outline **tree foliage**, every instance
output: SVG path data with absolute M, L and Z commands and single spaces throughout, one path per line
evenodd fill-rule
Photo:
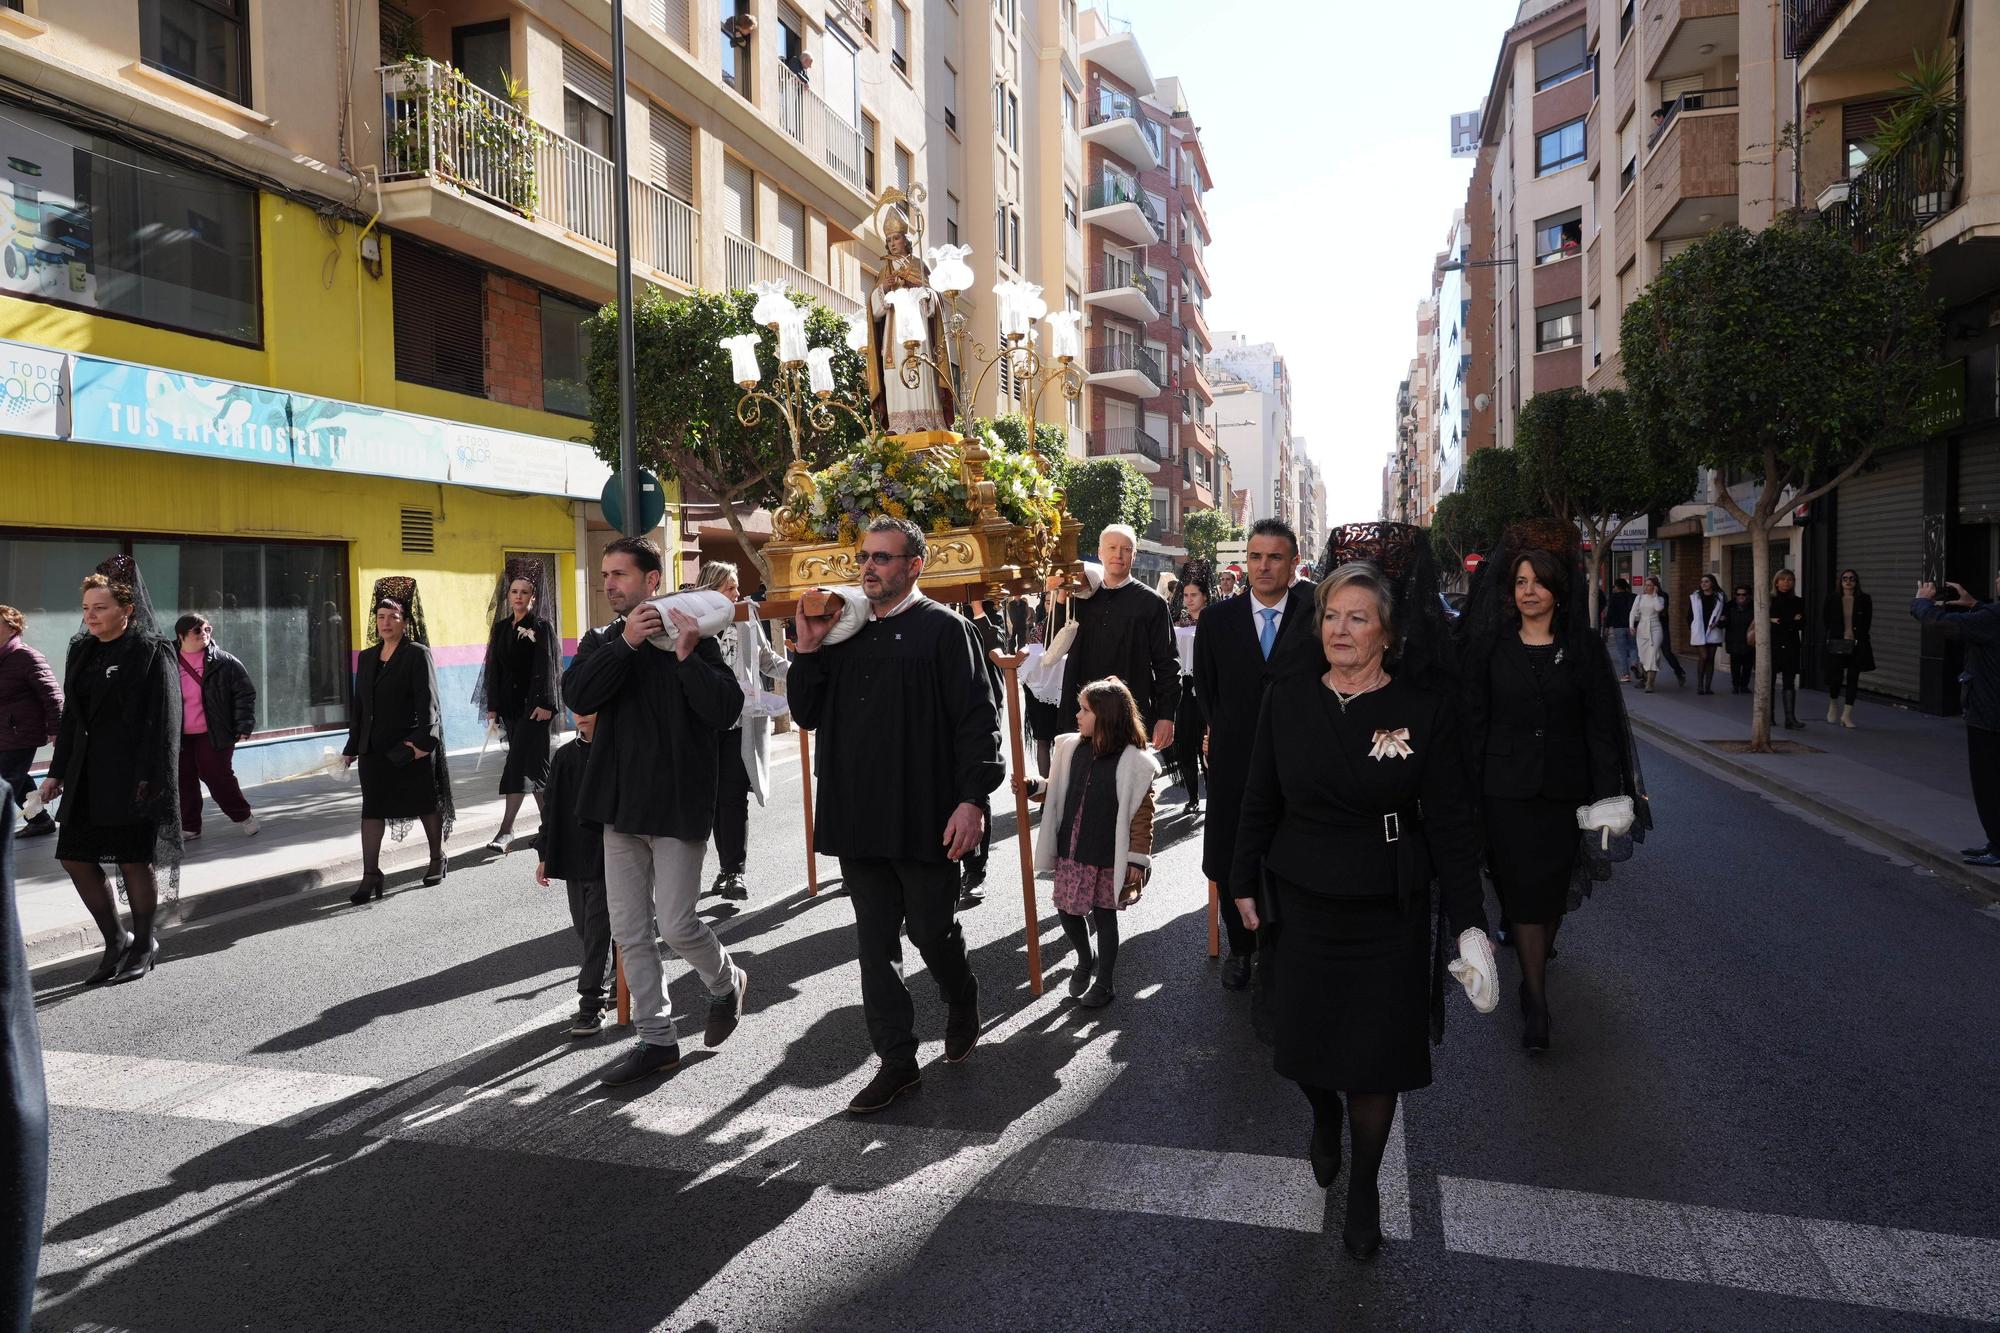
M 1047 421 L 1037 421 L 1035 435 L 1041 457 L 1049 467 L 1052 479 L 1060 485 L 1061 474 L 1068 457 L 1068 432 L 1061 425 Z M 991 431 L 1010 449 L 1025 451 L 1028 447 L 1027 419 L 1024 414 L 1014 413 L 992 418 L 982 418 L 975 423 L 978 428 Z
M 1217 548 L 1221 543 L 1243 540 L 1246 529 L 1230 519 L 1226 511 L 1216 508 L 1189 511 L 1182 521 L 1182 536 L 1190 557 L 1208 562 L 1213 566 L 1217 558 Z
M 779 367 L 774 331 L 752 323 L 753 296 L 745 292 L 701 293 L 671 298 L 649 285 L 634 304 L 636 429 L 638 460 L 664 481 L 681 480 L 718 502 L 740 545 L 769 577 L 763 556 L 745 537 L 736 506 L 773 505 L 779 497 L 782 478 L 794 455 L 782 414 L 765 402 L 758 426 L 744 427 L 736 412 L 743 391 L 731 378 L 731 355 L 719 345 L 723 338 L 747 332 L 759 333 L 758 358 L 768 386 Z M 588 322 L 590 353 L 587 372 L 592 396 L 592 444 L 599 456 L 616 468 L 619 449 L 616 307 L 607 303 Z M 832 310 L 796 292 L 792 301 L 808 310 L 807 335 L 812 346 L 832 346 L 837 397 L 864 402 L 866 374 L 862 355 L 845 348 L 845 323 Z M 855 448 L 866 435 L 861 425 L 843 412 L 834 411 L 833 429 L 822 434 L 800 419 L 804 460 L 815 468 Z
M 1789 214 L 1760 232 L 1725 227 L 1689 247 L 1625 310 L 1620 346 L 1638 438 L 1645 448 L 1662 456 L 1683 455 L 1712 472 L 1711 500 L 1738 520 L 1751 536 L 1758 624 L 1768 623 L 1770 531 L 1789 508 L 1809 503 L 1853 476 L 1875 454 L 1918 438 L 1914 404 L 1935 369 L 1940 337 L 1936 303 L 1927 294 L 1924 273 L 1906 247 L 1857 248 L 1809 214 Z M 1769 749 L 1770 654 L 1759 653 L 1752 749 Z M 1712 481 L 1715 475 L 1748 476 L 1753 488 L 1742 498 Z
M 1151 487 L 1144 473 L 1124 459 L 1095 458 L 1071 461 L 1061 482 L 1069 514 L 1081 525 L 1077 550 L 1081 555 L 1095 552 L 1103 528 L 1122 521 L 1143 534 L 1151 518 Z
M 1458 569 L 1467 554 L 1489 552 L 1506 526 L 1528 516 L 1533 510 L 1522 484 L 1517 453 L 1510 449 L 1488 448 L 1472 453 L 1461 472 L 1460 491 L 1441 498 L 1432 516 L 1433 547 L 1441 562 Z

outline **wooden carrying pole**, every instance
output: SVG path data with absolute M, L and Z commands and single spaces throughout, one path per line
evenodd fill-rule
M 1031 995 L 1039 997 L 1044 991 L 1034 879 L 1034 858 L 1027 796 L 1023 778 L 1025 771 L 1022 704 L 1018 675 L 1020 666 L 1027 660 L 1026 654 L 1008 655 L 996 649 L 991 654 L 992 659 L 1002 670 L 1006 684 L 1012 771 L 1015 775 L 1015 805 L 1026 933 L 1028 973 Z
M 1208 908 L 1207 912 L 1208 940 L 1208 957 L 1213 958 L 1219 957 L 1220 951 L 1219 929 L 1220 925 L 1220 893 L 1217 881 L 1209 880 L 1208 885 Z

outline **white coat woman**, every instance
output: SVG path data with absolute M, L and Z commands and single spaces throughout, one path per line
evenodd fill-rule
M 1662 594 L 1659 580 L 1655 576 L 1645 579 L 1642 593 L 1635 598 L 1629 621 L 1643 675 L 1645 692 L 1653 692 L 1658 671 L 1662 668 L 1667 649 L 1666 600 Z
M 1712 695 L 1717 653 L 1725 638 L 1723 622 L 1729 599 L 1721 592 L 1719 582 L 1711 573 L 1700 576 L 1697 589 L 1690 594 L 1690 643 L 1698 652 L 1698 694 Z
M 748 804 L 753 793 L 761 807 L 765 802 L 770 783 L 768 751 L 771 718 L 758 702 L 763 693 L 759 677 L 768 677 L 781 686 L 791 662 L 772 649 L 752 605 L 748 619 L 735 622 L 716 637 L 724 658 L 743 690 L 746 704 L 736 726 L 720 734 L 714 832 L 719 869 L 710 891 L 739 902 L 749 897 L 746 881 Z M 720 592 L 734 602 L 740 600 L 739 570 L 734 563 L 723 561 L 704 562 L 697 587 Z

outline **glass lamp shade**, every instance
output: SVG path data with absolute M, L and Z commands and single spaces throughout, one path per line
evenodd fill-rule
M 903 288 L 888 293 L 884 298 L 894 313 L 895 340 L 917 351 L 923 351 L 927 345 L 927 331 L 922 304 L 926 294 L 922 288 Z
M 796 309 L 787 295 L 788 284 L 785 280 L 754 281 L 749 289 L 756 298 L 751 317 L 755 323 L 765 326 L 775 326 L 787 317 L 787 313 Z
M 744 333 L 721 339 L 718 345 L 731 353 L 731 376 L 734 381 L 746 389 L 754 387 L 762 378 L 756 352 L 759 335 L 752 333 Z
M 799 363 L 806 359 L 808 348 L 805 313 L 802 309 L 787 303 L 787 314 L 777 325 L 778 351 L 780 360 L 787 363 Z
M 928 249 L 926 255 L 930 265 L 930 280 L 933 288 L 941 292 L 953 294 L 969 290 L 977 279 L 966 261 L 972 253 L 971 246 L 943 245 Z
M 1034 322 L 1046 313 L 1046 304 L 1041 298 L 1041 287 L 1018 279 L 1011 279 L 994 285 L 993 291 L 998 299 L 999 325 L 1001 336 L 1029 335 Z
M 829 395 L 834 391 L 835 382 L 832 364 L 834 349 L 829 347 L 815 347 L 807 351 L 805 359 L 808 367 L 809 386 L 813 393 L 823 396 Z
M 849 351 L 862 352 L 867 345 L 869 334 L 868 327 L 865 317 L 859 313 L 844 315 L 845 331 L 845 344 Z
M 1051 355 L 1060 360 L 1072 360 L 1081 355 L 1081 341 L 1078 326 L 1083 312 L 1072 310 L 1065 310 L 1048 314 L 1046 321 L 1050 333 Z

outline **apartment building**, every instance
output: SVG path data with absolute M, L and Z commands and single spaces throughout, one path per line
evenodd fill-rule
M 257 678 L 267 732 L 239 761 L 248 776 L 296 770 L 313 731 L 346 725 L 346 677 L 377 575 L 411 573 L 423 589 L 454 741 L 478 735 L 469 702 L 494 582 L 505 556 L 534 555 L 550 565 L 565 639 L 596 620 L 588 574 L 609 532 L 594 501 L 609 471 L 572 439 L 588 429 L 582 320 L 613 293 L 612 200 L 630 192 L 638 279 L 671 292 L 777 277 L 850 310 L 865 291 L 870 181 L 893 144 L 922 145 L 921 16 L 893 0 L 635 0 L 627 6 L 628 86 L 612 87 L 608 0 L 443 0 L 280 5 L 271 0 L 11 0 L 0 11 L 0 89 L 11 226 L 0 285 L 10 484 L 0 492 L 0 585 L 31 617 L 31 641 L 57 650 L 72 621 L 76 580 L 114 548 L 137 554 L 163 612 L 201 609 Z M 632 170 L 620 180 L 608 160 L 611 110 L 625 97 Z
M 1217 505 L 1221 482 L 1214 388 L 1198 364 L 1212 345 L 1204 313 L 1210 289 L 1204 254 L 1208 228 L 1202 199 L 1211 181 L 1205 153 L 1178 79 L 1156 79 L 1135 33 L 1092 8 L 1081 15 L 1083 194 L 1080 200 L 1087 336 L 1087 425 L 1090 455 L 1125 458 L 1146 473 L 1153 487 L 1152 518 L 1141 540 L 1139 565 L 1147 571 L 1170 568 L 1186 557 L 1179 526 L 1187 510 Z
M 1215 394 L 1216 428 L 1220 448 L 1229 460 L 1234 484 L 1248 493 L 1247 522 L 1274 516 L 1295 524 L 1298 517 L 1290 375 L 1284 358 L 1272 343 L 1251 343 L 1241 332 L 1221 331 L 1203 371 Z

